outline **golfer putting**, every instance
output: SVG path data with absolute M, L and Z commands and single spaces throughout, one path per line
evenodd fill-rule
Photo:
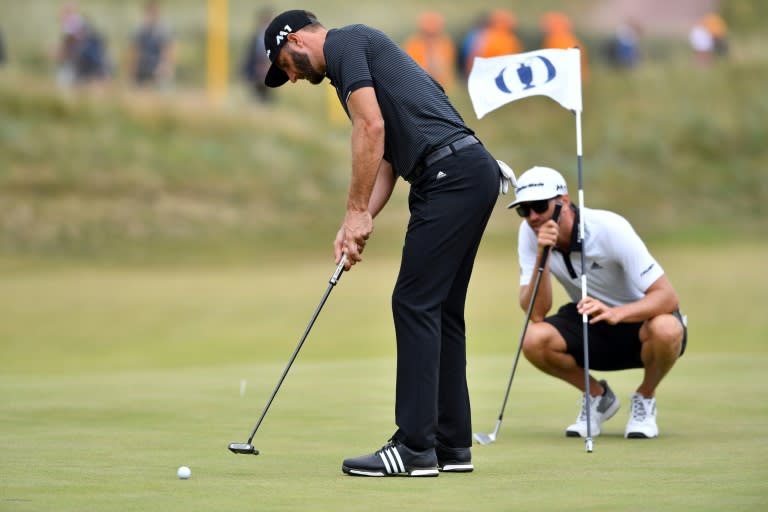
M 346 254 L 346 270 L 361 262 L 363 252 L 373 232 L 373 220 L 389 200 L 398 176 L 410 184 L 409 204 L 410 218 L 405 235 L 399 274 L 391 297 L 397 348 L 395 415 L 396 430 L 380 450 L 342 461 L 342 472 L 356 476 L 436 476 L 441 472 L 468 472 L 474 469 L 471 457 L 472 434 L 469 395 L 466 378 L 465 299 L 478 247 L 498 195 L 509 187 L 510 179 L 450 103 L 441 86 L 384 33 L 362 24 L 327 30 L 312 12 L 292 9 L 277 16 L 265 30 L 265 45 L 272 64 L 264 82 L 272 88 L 302 80 L 318 85 L 328 78 L 351 122 L 352 169 L 343 222 L 333 242 L 336 263 Z

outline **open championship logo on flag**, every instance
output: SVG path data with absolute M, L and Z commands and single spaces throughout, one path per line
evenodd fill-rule
M 545 95 L 560 103 L 565 109 L 582 111 L 580 60 L 580 52 L 578 48 L 570 49 L 548 49 L 490 58 L 475 58 L 468 82 L 468 90 L 478 119 L 505 104 L 523 98 L 536 95 Z

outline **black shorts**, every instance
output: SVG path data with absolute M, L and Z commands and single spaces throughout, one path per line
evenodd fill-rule
M 639 337 L 639 331 L 643 323 L 621 323 L 614 326 L 604 322 L 588 325 L 589 359 L 590 369 L 606 371 L 643 368 L 641 357 L 641 343 Z M 573 356 L 579 366 L 584 368 L 583 326 L 582 315 L 578 313 L 575 303 L 569 303 L 562 306 L 555 315 L 546 317 L 544 321 L 554 326 L 565 340 L 567 347 L 567 353 Z M 687 327 L 679 311 L 672 313 L 683 324 L 684 332 L 680 357 L 685 352 L 687 341 Z

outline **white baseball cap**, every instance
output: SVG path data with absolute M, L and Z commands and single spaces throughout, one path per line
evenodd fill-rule
M 566 182 L 561 174 L 557 171 L 548 167 L 535 166 L 524 172 L 517 180 L 515 191 L 516 198 L 514 202 L 510 203 L 506 208 L 512 208 L 521 203 L 549 199 L 568 193 Z

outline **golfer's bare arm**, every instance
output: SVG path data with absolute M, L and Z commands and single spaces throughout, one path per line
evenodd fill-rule
M 352 174 L 349 187 L 344 222 L 334 242 L 335 255 L 337 263 L 344 251 L 347 255 L 347 268 L 362 260 L 361 254 L 369 237 L 373 230 L 373 216 L 370 210 L 372 194 L 383 159 L 384 145 L 384 122 L 373 87 L 362 87 L 352 92 L 346 102 L 352 123 L 351 145 L 352 161 Z M 383 205 L 380 198 L 373 204 L 380 209 Z
M 541 322 L 552 307 L 552 296 L 551 274 L 549 270 L 549 263 L 548 260 L 542 274 L 534 305 L 531 311 L 530 322 Z M 543 251 L 540 245 L 538 253 L 536 264 L 528 285 L 521 286 L 519 294 L 519 304 L 522 310 L 527 313 L 528 308 L 535 284 L 535 282 Z
M 679 305 L 679 300 L 676 292 L 668 278 L 663 274 L 647 289 L 643 298 L 637 301 L 614 308 L 619 311 L 619 314 L 622 322 L 641 322 L 665 313 L 671 313 L 677 309 Z
M 556 242 L 559 230 L 558 224 L 550 218 L 539 230 L 537 237 L 537 257 L 533 272 L 528 285 L 521 286 L 519 294 L 519 304 L 523 311 L 527 312 L 530 302 L 538 272 L 546 247 L 550 251 Z M 535 322 L 541 322 L 552 307 L 552 293 L 551 274 L 549 268 L 549 259 L 548 259 L 542 273 L 541 278 L 534 305 L 531 311 L 530 321 Z
M 359 212 L 368 211 L 370 199 L 384 153 L 384 121 L 377 100 L 374 89 L 370 87 L 364 87 L 351 92 L 347 104 L 352 122 L 351 144 L 352 148 L 352 174 L 347 201 L 347 210 Z
M 378 172 L 369 203 L 369 210 L 374 219 L 387 203 L 393 191 L 397 177 L 394 172 L 392 166 L 386 160 L 382 160 Z

